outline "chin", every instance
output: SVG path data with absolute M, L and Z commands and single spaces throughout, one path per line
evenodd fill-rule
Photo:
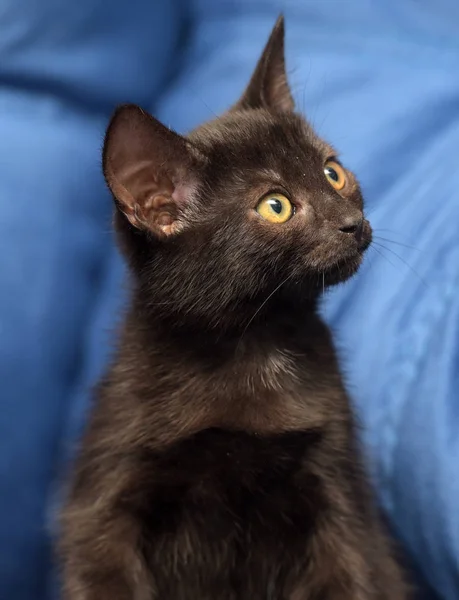
M 323 271 L 325 285 L 329 286 L 344 282 L 356 274 L 362 262 L 364 251 L 367 249 L 365 248 L 352 254 L 352 255 L 338 260 Z

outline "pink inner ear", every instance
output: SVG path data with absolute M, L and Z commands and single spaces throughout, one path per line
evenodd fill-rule
M 130 105 L 120 108 L 115 114 L 107 132 L 104 150 L 104 168 L 106 179 L 117 201 L 120 209 L 134 226 L 168 234 L 176 231 L 179 225 L 178 221 L 183 208 L 189 200 L 189 188 L 184 182 L 190 177 L 191 163 L 190 148 L 185 138 L 170 130 L 138 107 Z
M 120 208 L 133 226 L 142 229 L 150 229 L 168 235 L 175 233 L 183 226 L 183 219 L 179 220 L 185 207 L 189 202 L 192 191 L 192 186 L 180 185 L 174 188 L 171 178 L 164 174 L 154 174 L 151 161 L 144 161 L 126 168 L 121 174 L 126 186 L 121 183 L 112 175 L 112 189 L 119 202 Z

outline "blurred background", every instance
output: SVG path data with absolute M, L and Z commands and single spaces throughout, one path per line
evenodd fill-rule
M 459 0 L 39 0 L 0 0 L 0 600 L 48 600 L 55 595 L 51 543 L 55 530 L 53 517 L 60 500 L 58 480 L 70 459 L 90 405 L 90 389 L 103 370 L 110 354 L 111 333 L 124 300 L 124 268 L 111 235 L 112 204 L 101 175 L 100 154 L 105 126 L 117 103 L 136 102 L 182 133 L 228 107 L 241 94 L 279 12 L 286 16 L 287 66 L 298 107 L 319 131 L 340 150 L 343 161 L 360 177 L 376 239 L 357 278 L 329 294 L 323 309 L 335 332 L 350 391 L 364 426 L 363 433 L 378 496 L 393 529 L 407 551 L 427 598 L 459 599 Z

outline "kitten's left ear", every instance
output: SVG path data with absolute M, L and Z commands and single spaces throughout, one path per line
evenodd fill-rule
M 198 159 L 197 151 L 187 139 L 169 129 L 136 105 L 126 105 L 120 107 L 113 116 L 106 133 L 103 154 L 103 169 L 105 178 L 114 197 L 118 208 L 134 227 L 161 236 L 173 234 L 181 229 L 184 221 L 183 217 L 192 204 L 197 181 Z
M 253 74 L 248 86 L 240 99 L 232 110 L 248 108 L 265 108 L 277 111 L 294 111 L 294 103 L 287 79 L 285 67 L 284 44 L 285 31 L 284 18 L 282 14 L 277 20 Z

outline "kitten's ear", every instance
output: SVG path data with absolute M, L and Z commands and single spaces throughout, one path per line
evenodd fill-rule
M 233 110 L 244 108 L 267 108 L 279 111 L 294 111 L 294 103 L 287 79 L 285 68 L 284 43 L 284 17 L 281 15 L 276 22 L 247 88 Z
M 167 128 L 136 105 L 126 105 L 117 109 L 109 125 L 105 138 L 103 154 L 103 169 L 105 178 L 118 206 L 133 226 L 162 235 L 169 235 L 178 231 L 181 226 L 181 216 L 192 199 L 196 181 L 196 163 L 192 148 L 186 139 Z

